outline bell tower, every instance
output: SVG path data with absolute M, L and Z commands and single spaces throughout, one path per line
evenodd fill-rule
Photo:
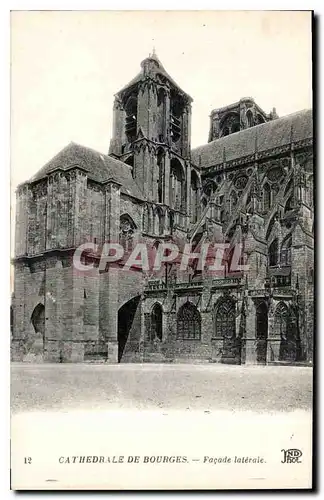
M 191 97 L 184 92 L 180 88 L 168 74 L 154 52 L 141 62 L 141 70 L 135 78 L 115 95 L 114 110 L 113 135 L 108 153 L 129 165 L 134 179 L 142 189 L 149 202 L 164 205 L 177 212 L 186 214 L 189 208 L 190 164 L 190 149 Z

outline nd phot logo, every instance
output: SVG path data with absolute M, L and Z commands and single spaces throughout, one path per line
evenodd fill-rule
M 289 449 L 285 450 L 283 449 L 280 451 L 284 454 L 283 459 L 281 462 L 282 463 L 301 463 L 300 457 L 301 459 L 302 454 L 301 450 L 297 449 Z

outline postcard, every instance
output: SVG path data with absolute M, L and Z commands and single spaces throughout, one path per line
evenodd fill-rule
M 312 90 L 312 11 L 26 11 L 11 12 L 11 174 L 13 229 L 11 322 L 11 489 L 15 490 L 232 490 L 311 489 L 313 485 L 314 227 L 314 188 Z

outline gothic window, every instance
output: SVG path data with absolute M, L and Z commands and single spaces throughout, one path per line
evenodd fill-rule
M 160 143 L 166 142 L 165 141 L 165 114 L 166 110 L 165 103 L 165 90 L 162 88 L 160 88 L 157 95 L 157 103 L 158 107 L 157 120 L 157 129 L 158 139 Z
M 220 127 L 222 131 L 222 136 L 228 135 L 232 133 L 236 132 L 240 130 L 240 124 L 239 115 L 236 113 L 231 113 L 233 112 L 226 114 L 224 118 L 221 120 Z
M 125 131 L 128 141 L 128 142 L 132 142 L 136 139 L 137 127 L 137 99 L 135 95 L 131 95 L 128 99 L 125 106 L 126 116 Z
M 264 211 L 269 211 L 271 207 L 271 190 L 269 184 L 266 183 L 263 188 L 263 201 Z
M 251 111 L 250 110 L 246 112 L 246 116 L 248 127 L 253 127 L 254 123 L 253 115 Z
M 146 233 L 150 233 L 150 216 L 149 209 L 148 205 L 145 205 L 143 209 L 143 232 Z
M 278 238 L 274 239 L 270 245 L 269 250 L 269 266 L 274 266 L 278 265 Z
M 199 186 L 198 177 L 195 171 L 191 170 L 191 205 L 192 215 L 191 220 L 193 223 L 197 221 L 198 216 L 199 196 Z
M 281 253 L 281 264 L 286 265 L 291 265 L 291 255 L 292 239 L 290 235 L 284 242 L 282 246 Z
M 163 235 L 164 231 L 165 222 L 164 218 L 165 219 L 163 211 L 160 207 L 156 207 L 155 214 L 155 219 L 156 223 L 155 230 L 155 234 L 162 235 Z
M 159 204 L 164 202 L 164 153 L 162 149 L 159 149 L 157 156 L 158 179 L 157 182 L 158 183 L 157 190 L 157 196 Z
M 210 179 L 206 181 L 203 186 L 203 191 L 207 198 L 209 199 L 215 191 L 217 186 L 213 180 Z
M 285 339 L 287 334 L 288 312 L 288 307 L 282 302 L 280 302 L 277 306 L 275 312 L 275 330 L 276 334 L 281 336 L 281 338 Z
M 134 233 L 136 229 L 136 226 L 134 222 L 129 215 L 125 214 L 120 217 L 120 226 L 119 241 L 120 243 L 123 247 L 126 253 L 132 251 L 133 247 L 133 241 Z
M 151 340 L 153 340 L 157 339 L 161 341 L 162 341 L 162 320 L 163 314 L 161 305 L 157 302 L 153 307 L 151 314 L 151 325 L 150 332 Z
M 184 340 L 200 340 L 201 336 L 201 319 L 200 314 L 196 306 L 189 302 L 186 302 L 179 310 L 177 316 L 177 338 Z
M 229 338 L 234 338 L 236 335 L 235 307 L 235 303 L 231 298 L 221 300 L 219 304 L 216 306 L 214 314 L 215 334 L 216 338 L 224 337 Z
M 171 161 L 170 189 L 169 198 L 170 196 L 170 206 L 177 210 L 183 210 L 185 207 L 185 180 L 182 166 L 180 162 L 175 157 Z
M 177 142 L 181 135 L 181 116 L 184 109 L 184 105 L 183 101 L 179 95 L 174 92 L 171 92 L 171 106 L 170 104 L 171 114 L 170 120 L 171 128 L 170 126 L 171 131 L 170 134 L 173 142 Z

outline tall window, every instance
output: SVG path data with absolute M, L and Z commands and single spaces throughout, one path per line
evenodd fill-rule
M 214 314 L 215 332 L 215 337 L 224 337 L 231 338 L 235 337 L 236 333 L 235 308 L 235 302 L 231 299 L 224 299 L 216 306 Z
M 271 244 L 269 248 L 269 265 L 272 266 L 276 266 L 278 263 L 278 239 L 276 238 Z
M 133 142 L 136 138 L 137 128 L 137 99 L 135 95 L 131 95 L 128 99 L 125 106 L 126 115 L 125 132 L 129 143 Z
M 164 201 L 164 155 L 163 150 L 160 149 L 158 152 L 157 157 L 158 178 L 157 183 L 157 198 L 159 203 L 163 203 Z
M 184 340 L 200 340 L 201 336 L 201 319 L 200 314 L 197 308 L 191 303 L 187 301 L 179 310 L 177 316 L 177 338 Z
M 191 204 L 192 216 L 191 220 L 192 222 L 196 222 L 198 217 L 198 209 L 199 201 L 198 196 L 199 192 L 198 188 L 199 184 L 198 181 L 198 177 L 195 171 L 191 170 Z
M 276 308 L 275 313 L 275 331 L 277 335 L 280 335 L 282 339 L 286 339 L 287 334 L 288 318 L 288 307 L 282 302 L 280 302 Z
M 253 115 L 251 111 L 247 111 L 246 114 L 246 116 L 248 127 L 253 127 L 254 123 Z
M 177 210 L 181 210 L 185 208 L 185 180 L 182 165 L 177 159 L 173 158 L 171 161 L 170 189 L 170 206 Z
M 136 226 L 134 222 L 130 216 L 126 214 L 125 214 L 120 217 L 120 243 L 123 247 L 126 252 L 132 251 L 133 247 L 133 241 L 134 233 L 136 229 Z
M 281 263 L 284 265 L 291 265 L 291 254 L 292 240 L 291 236 L 283 243 L 281 251 Z
M 149 233 L 150 231 L 150 213 L 148 205 L 145 205 L 143 209 L 143 232 L 145 233 Z

